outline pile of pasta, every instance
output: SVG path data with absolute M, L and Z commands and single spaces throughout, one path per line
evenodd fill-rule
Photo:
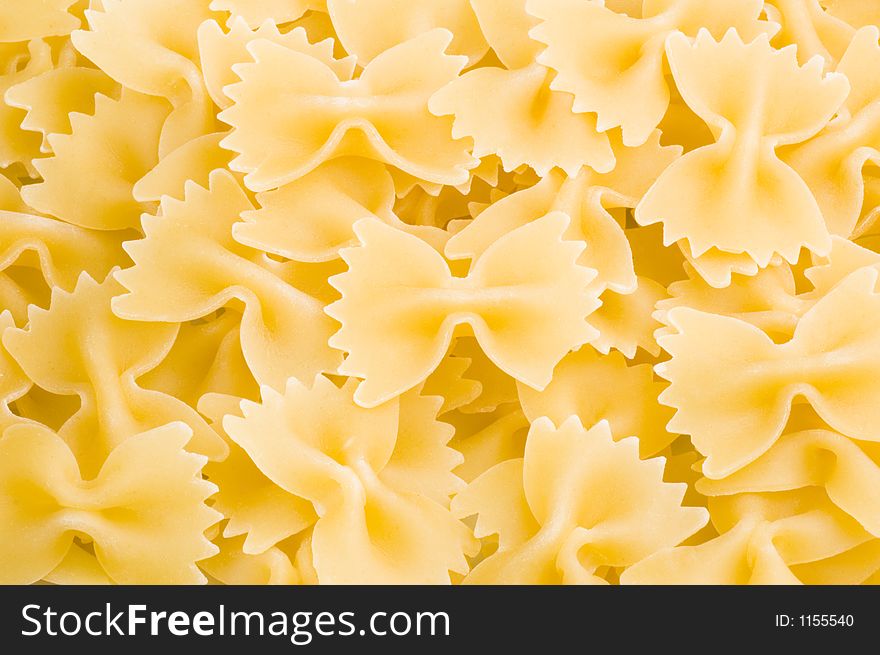
M 0 583 L 99 583 L 857 584 L 880 580 L 880 0 L 0 0 Z

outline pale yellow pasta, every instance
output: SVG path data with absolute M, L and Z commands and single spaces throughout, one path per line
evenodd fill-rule
M 383 52 L 395 46 L 434 28 L 445 28 L 453 34 L 449 53 L 467 56 L 471 64 L 477 62 L 487 50 L 487 45 L 469 0 L 326 0 L 327 10 L 342 46 L 356 57 L 361 65 L 365 65 Z
M 758 20 L 763 4 L 760 0 L 719 0 L 709 3 L 698 0 L 648 0 L 643 3 L 642 15 L 636 18 L 615 12 L 599 0 L 526 0 L 526 10 L 541 21 L 529 34 L 547 47 L 536 59 L 558 73 L 551 88 L 574 94 L 574 112 L 595 112 L 598 117 L 598 128 L 603 132 L 615 127 L 622 128 L 624 144 L 634 147 L 645 142 L 660 122 L 668 106 L 670 94 L 664 75 L 664 42 L 671 33 L 694 35 L 702 28 L 719 37 L 729 28 L 734 28 L 748 40 L 759 34 L 774 31 L 775 25 Z M 580 30 L 571 29 L 573 24 L 584 25 Z
M 557 583 L 601 584 L 605 582 L 596 572 L 601 566 L 626 567 L 665 547 L 677 544 L 702 527 L 707 521 L 706 509 L 681 507 L 684 485 L 662 483 L 663 459 L 639 461 L 637 439 L 614 442 L 607 422 L 602 421 L 587 431 L 575 415 L 557 427 L 546 417 L 534 422 L 526 442 L 524 458 L 504 461 L 477 478 L 453 500 L 453 511 L 460 516 L 478 514 L 475 535 L 499 534 L 499 550 L 477 566 L 464 582 L 536 584 Z M 607 484 L 612 477 L 616 484 Z
M 562 238 L 570 220 L 562 212 L 553 212 L 502 237 L 475 262 L 466 278 L 454 278 L 444 260 L 424 242 L 374 220 L 364 220 L 354 225 L 362 245 L 342 252 L 350 269 L 332 281 L 343 297 L 326 310 L 343 325 L 329 343 L 350 354 L 339 368 L 341 373 L 364 379 L 354 397 L 363 406 L 377 405 L 422 382 L 442 361 L 457 325 L 469 325 L 486 354 L 501 370 L 533 387 L 542 388 L 550 382 L 552 370 L 565 353 L 591 340 L 596 331 L 584 320 L 600 304 L 588 287 L 597 272 L 575 264 L 582 247 Z M 550 327 L 539 319 L 549 306 L 565 310 Z M 381 310 L 382 321 L 358 319 L 369 311 Z M 528 251 L 530 259 L 526 268 L 515 266 Z
M 48 311 L 31 307 L 27 329 L 8 328 L 2 334 L 3 345 L 18 364 L 36 384 L 53 393 L 79 396 L 81 406 L 61 427 L 58 434 L 68 445 L 85 477 L 95 475 L 114 448 L 132 435 L 175 421 L 187 423 L 193 436 L 192 451 L 219 459 L 226 456 L 226 445 L 195 411 L 184 402 L 170 395 L 142 388 L 136 380 L 139 376 L 157 366 L 170 348 L 178 330 L 174 324 L 144 323 L 131 326 L 110 311 L 110 299 L 122 290 L 111 276 L 100 285 L 84 274 L 71 293 L 55 288 Z
M 47 138 L 53 153 L 51 157 L 35 160 L 34 165 L 42 177 L 42 182 L 24 188 L 21 195 L 28 204 L 43 213 L 49 214 L 74 225 L 100 230 L 119 230 L 139 227 L 140 213 L 150 210 L 153 206 L 136 201 L 131 194 L 134 183 L 158 163 L 158 147 L 160 135 L 171 108 L 164 100 L 125 90 L 118 101 L 103 95 L 96 96 L 94 115 L 74 114 L 71 118 L 71 134 L 54 133 Z M 130 129 L 133 118 L 138 121 L 139 130 Z
M 566 357 L 556 368 L 553 380 L 544 391 L 535 391 L 522 384 L 518 385 L 523 410 L 531 422 L 545 416 L 559 425 L 570 416 L 577 416 L 583 425 L 591 426 L 603 420 L 608 422 L 612 434 L 617 440 L 629 436 L 638 436 L 640 453 L 646 457 L 657 455 L 672 442 L 676 435 L 668 432 L 666 426 L 673 414 L 672 410 L 657 403 L 656 398 L 665 385 L 654 380 L 650 364 L 630 366 L 620 354 L 614 353 L 605 357 L 586 347 Z
M 129 292 L 114 298 L 113 307 L 116 314 L 134 320 L 179 322 L 204 317 L 236 298 L 245 304 L 241 333 L 242 351 L 249 366 L 259 382 L 279 384 L 291 375 L 306 376 L 336 368 L 339 356 L 326 345 L 335 325 L 322 311 L 323 303 L 310 292 L 291 285 L 278 276 L 263 255 L 233 241 L 230 228 L 242 212 L 254 208 L 247 196 L 229 172 L 218 170 L 211 174 L 209 189 L 188 182 L 184 201 L 163 198 L 161 216 L 144 217 L 145 240 L 127 242 L 126 248 L 135 263 L 134 267 L 117 273 L 116 277 Z M 182 267 L 189 267 L 192 273 L 181 277 Z M 170 303 L 167 296 L 173 293 L 176 299 Z M 157 280 L 164 276 L 167 281 L 161 285 Z
M 880 0 L 0 0 L 0 584 L 880 584 L 880 303 Z
M 256 61 L 237 67 L 243 81 L 225 88 L 235 103 L 218 116 L 234 128 L 222 145 L 239 154 L 229 166 L 246 174 L 245 183 L 253 190 L 264 191 L 302 177 L 328 159 L 345 154 L 371 157 L 395 166 L 415 176 L 435 183 L 460 184 L 468 179 L 467 171 L 479 162 L 468 152 L 468 143 L 452 138 L 451 119 L 432 116 L 427 109 L 428 98 L 439 88 L 457 76 L 465 63 L 464 57 L 443 55 L 452 37 L 451 32 L 438 28 L 394 47 L 370 62 L 357 80 L 347 85 L 326 63 L 307 54 L 261 39 L 246 46 Z M 278 148 L 280 134 L 281 141 L 296 147 Z M 424 66 L 413 65 L 413 59 L 423 60 Z M 321 98 L 335 98 L 336 102 L 321 102 Z M 298 117 L 291 121 L 290 111 Z
M 747 465 L 769 449 L 781 434 L 794 399 L 802 395 L 827 423 L 850 437 L 877 442 L 880 437 L 876 413 L 877 391 L 871 383 L 871 371 L 880 346 L 872 330 L 878 308 L 875 287 L 879 270 L 867 266 L 852 273 L 815 304 L 798 321 L 790 341 L 778 345 L 754 325 L 742 320 L 678 306 L 668 312 L 667 319 L 676 332 L 662 335 L 658 341 L 673 358 L 657 366 L 658 373 L 672 383 L 660 400 L 678 410 L 669 427 L 690 434 L 696 448 L 708 457 L 702 468 L 706 477 L 721 478 Z M 840 321 L 840 317 L 858 306 L 860 322 Z M 702 386 L 711 378 L 718 395 L 706 396 Z
M 464 554 L 474 548 L 466 527 L 454 519 L 445 506 L 458 481 L 450 472 L 458 458 L 446 445 L 451 432 L 438 422 L 432 434 L 424 433 L 425 421 L 435 414 L 440 402 L 413 393 L 370 410 L 358 407 L 352 400 L 354 385 L 350 383 L 340 389 L 319 375 L 310 389 L 292 380 L 281 395 L 264 386 L 262 404 L 243 403 L 243 417 L 227 416 L 222 423 L 226 432 L 275 483 L 265 492 L 275 494 L 275 504 L 301 505 L 302 529 L 314 522 L 311 540 L 313 563 L 320 582 L 448 582 L 449 570 L 466 571 Z M 245 540 L 244 552 L 260 552 L 280 538 L 277 528 L 274 535 Z M 380 527 L 391 522 L 404 537 L 399 541 L 387 539 Z M 269 499 L 262 495 L 263 508 Z
M 853 28 L 845 22 L 825 11 L 818 0 L 767 0 L 765 10 L 772 21 L 779 23 L 781 27 L 773 40 L 774 46 L 781 48 L 787 45 L 797 45 L 798 60 L 804 63 L 814 56 L 819 55 L 830 64 L 838 61 L 843 54 L 853 34 Z
M 85 12 L 90 30 L 77 30 L 71 38 L 78 51 L 101 68 L 111 77 L 127 87 L 140 93 L 167 99 L 174 108 L 162 127 L 158 152 L 163 155 L 198 135 L 214 131 L 216 123 L 202 74 L 198 67 L 198 52 L 197 31 L 200 24 L 215 15 L 203 0 L 102 0 L 100 10 L 90 9 Z
M 621 574 L 621 584 L 799 584 L 800 580 L 792 572 L 793 565 L 814 563 L 833 558 L 871 541 L 871 536 L 854 521 L 831 505 L 823 492 L 808 489 L 804 491 L 761 494 L 744 494 L 710 504 L 712 519 L 721 535 L 704 543 L 661 550 Z
M 686 103 L 716 131 L 716 143 L 688 153 L 667 168 L 638 205 L 635 216 L 641 225 L 663 222 L 665 243 L 687 239 L 691 254 L 698 257 L 713 247 L 728 253 L 746 253 L 761 267 L 767 266 L 775 253 L 794 264 L 802 246 L 824 255 L 829 246 L 829 236 L 819 206 L 804 181 L 775 155 L 776 146 L 801 142 L 818 132 L 840 107 L 850 88 L 846 78 L 838 74 L 822 75 L 821 61 L 817 58 L 798 68 L 793 49 L 774 51 L 764 36 L 745 44 L 733 29 L 717 42 L 703 29 L 692 44 L 683 34 L 671 35 L 666 45 L 673 74 Z M 744 89 L 735 85 L 719 86 L 714 81 L 721 71 L 740 74 L 744 67 L 752 73 L 742 76 Z M 809 94 L 816 102 L 796 112 L 792 106 L 802 94 Z
M 2 540 L 0 555 L 6 562 L 16 561 L 15 567 L 4 566 L 0 578 L 4 584 L 35 582 L 52 571 L 71 549 L 75 532 L 85 533 L 94 540 L 96 557 L 111 579 L 120 583 L 195 583 L 205 581 L 195 562 L 215 553 L 217 549 L 203 536 L 203 531 L 222 517 L 203 502 L 216 488 L 198 475 L 205 459 L 183 450 L 192 433 L 184 423 L 174 423 L 134 436 L 112 451 L 95 477 L 82 478 L 74 455 L 58 435 L 39 425 L 24 424 L 8 428 L 0 439 L 0 512 L 5 528 L 21 538 Z M 23 504 L 17 485 L 32 484 L 43 493 Z M 115 509 L 115 516 L 134 516 L 134 521 L 113 519 Z
M 877 135 L 880 118 L 880 85 L 870 71 L 880 64 L 880 29 L 876 26 L 869 26 L 859 30 L 853 37 L 835 70 L 845 75 L 849 81 L 851 89 L 838 117 L 814 137 L 802 144 L 784 149 L 780 156 L 793 167 L 806 182 L 818 203 L 830 232 L 847 237 L 854 233 L 861 214 L 865 193 L 862 170 L 867 164 L 880 162 L 880 140 Z

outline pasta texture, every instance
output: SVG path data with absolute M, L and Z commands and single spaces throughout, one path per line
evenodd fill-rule
M 837 0 L 0 0 L 0 584 L 592 584 L 880 584 L 880 53 L 880 2 Z

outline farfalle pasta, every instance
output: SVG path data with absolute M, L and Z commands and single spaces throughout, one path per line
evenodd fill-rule
M 688 153 L 665 170 L 635 209 L 638 222 L 644 225 L 662 221 L 666 243 L 687 239 L 691 254 L 698 257 L 711 248 L 734 254 L 744 253 L 764 268 L 775 253 L 794 264 L 802 246 L 821 255 L 828 251 L 829 235 L 819 206 L 804 181 L 775 155 L 777 145 L 802 142 L 820 130 L 835 114 L 850 89 L 845 77 L 831 74 L 822 77 L 821 61 L 815 58 L 799 69 L 793 49 L 774 51 L 765 37 L 745 44 L 733 29 L 716 43 L 707 30 L 700 31 L 692 45 L 684 35 L 671 35 L 666 44 L 671 69 L 684 99 L 718 133 L 717 142 Z M 744 67 L 755 74 L 738 77 L 748 85 L 744 90 L 732 84 L 720 88 L 716 82 L 720 70 L 741 73 Z M 815 100 L 808 108 L 791 106 L 805 93 Z
M 475 532 L 479 537 L 494 532 L 499 535 L 499 549 L 471 572 L 465 582 L 536 584 L 570 583 L 600 584 L 604 581 L 599 569 L 626 567 L 673 543 L 679 543 L 702 527 L 708 518 L 703 508 L 681 507 L 684 486 L 662 482 L 663 460 L 639 460 L 637 440 L 630 438 L 614 443 L 607 421 L 602 421 L 587 431 L 575 415 L 557 427 L 545 416 L 532 423 L 523 458 L 504 461 L 480 476 L 453 500 L 453 511 L 460 515 L 479 514 Z
M 564 213 L 551 213 L 502 237 L 475 261 L 466 278 L 455 278 L 443 258 L 424 242 L 375 220 L 365 220 L 354 226 L 362 245 L 342 253 L 350 269 L 332 280 L 343 297 L 326 310 L 343 325 L 329 343 L 349 353 L 339 372 L 364 379 L 354 398 L 368 407 L 384 402 L 423 381 L 440 362 L 457 325 L 468 325 L 491 360 L 509 375 L 540 389 L 549 383 L 553 369 L 565 353 L 589 341 L 596 331 L 585 320 L 600 303 L 588 287 L 597 271 L 576 264 L 582 245 L 562 239 L 569 220 Z M 550 325 L 541 320 L 549 306 L 567 309 Z M 391 367 L 383 348 L 390 348 L 403 356 Z M 380 309 L 385 318 L 378 322 L 367 314 L 369 308 Z M 527 257 L 534 257 L 523 267 L 510 265 Z M 509 288 L 521 290 L 508 299 Z
M 460 184 L 468 180 L 468 170 L 478 164 L 465 141 L 453 139 L 451 119 L 434 117 L 428 110 L 428 98 L 439 88 L 455 79 L 466 63 L 464 58 L 444 54 L 453 34 L 439 27 L 391 48 L 369 63 L 359 78 L 347 85 L 324 61 L 264 40 L 257 40 L 247 46 L 255 61 L 239 67 L 240 82 L 225 89 L 235 102 L 218 116 L 234 128 L 222 144 L 239 155 L 230 163 L 231 169 L 245 172 L 248 187 L 262 192 L 298 179 L 329 159 L 343 154 L 365 156 L 390 164 L 420 179 L 441 184 Z M 279 142 L 297 146 L 278 148 Z M 413 63 L 424 58 L 424 67 Z M 274 125 L 273 115 L 282 122 Z
M 880 584 L 880 338 L 876 337 L 880 264 L 880 2 L 857 0 L 42 0 L 0 3 L 0 577 L 0 584 Z

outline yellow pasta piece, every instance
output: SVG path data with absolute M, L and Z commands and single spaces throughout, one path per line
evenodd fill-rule
M 267 21 L 273 21 L 279 23 L 288 23 L 296 20 L 311 9 L 326 9 L 326 0 L 211 0 L 209 8 L 215 11 L 227 11 L 231 13 L 234 19 L 239 16 L 249 27 L 256 29 Z
M 215 458 L 223 458 L 228 450 L 222 440 L 192 408 L 173 396 L 143 388 L 136 382 L 139 376 L 157 366 L 172 346 L 178 327 L 172 324 L 144 323 L 132 325 L 116 317 L 110 310 L 110 299 L 122 289 L 110 276 L 100 285 L 84 274 L 71 293 L 55 288 L 48 311 L 31 307 L 28 328 L 5 330 L 2 336 L 4 346 L 30 379 L 52 393 L 79 396 L 80 408 L 60 427 L 59 434 L 68 444 L 84 475 L 93 476 L 116 446 L 135 434 L 175 421 L 187 423 L 194 437 L 190 450 Z
M 853 33 L 852 27 L 824 10 L 818 0 L 767 0 L 765 10 L 772 21 L 779 23 L 781 27 L 778 33 L 774 36 L 773 45 L 779 48 L 789 45 L 796 45 L 799 62 L 805 63 L 814 56 L 820 56 L 830 64 L 838 61 L 845 51 Z
M 585 165 L 605 174 L 614 168 L 614 157 L 607 136 L 596 131 L 596 116 L 571 112 L 572 97 L 550 89 L 551 71 L 540 64 L 532 64 L 525 68 L 513 70 L 491 67 L 478 68 L 449 83 L 431 97 L 429 107 L 433 115 L 454 115 L 453 136 L 457 138 L 471 137 L 474 143 L 472 154 L 477 157 L 498 155 L 507 171 L 529 164 L 541 177 L 557 166 L 573 177 Z
M 242 81 L 225 89 L 235 103 L 218 116 L 234 128 L 222 145 L 239 154 L 229 166 L 247 174 L 244 181 L 254 191 L 265 191 L 300 178 L 328 159 L 342 155 L 364 156 L 386 162 L 429 182 L 458 185 L 469 179 L 467 171 L 479 163 L 468 151 L 468 143 L 451 137 L 452 119 L 432 116 L 427 107 L 429 96 L 456 76 L 465 64 L 464 57 L 443 55 L 453 35 L 446 30 L 436 29 L 389 49 L 370 62 L 356 81 L 346 84 L 324 61 L 266 40 L 258 40 L 246 46 L 256 61 L 236 67 Z
M 113 311 L 127 320 L 179 322 L 204 317 L 235 299 L 245 303 L 241 329 L 241 344 L 245 359 L 260 383 L 282 385 L 289 376 L 295 374 L 306 379 L 318 372 L 335 370 L 340 357 L 326 343 L 335 328 L 332 321 L 323 312 L 323 302 L 310 292 L 289 284 L 275 273 L 260 253 L 239 244 L 232 239 L 231 227 L 243 212 L 254 207 L 231 174 L 219 169 L 211 174 L 209 188 L 202 188 L 189 181 L 184 201 L 163 198 L 161 216 L 144 216 L 145 240 L 126 242 L 126 249 L 135 263 L 134 267 L 117 273 L 116 278 L 129 291 L 113 300 Z M 180 275 L 187 268 L 192 273 Z
M 658 403 L 657 397 L 665 385 L 654 380 L 650 364 L 629 366 L 619 352 L 602 356 L 587 346 L 563 359 L 554 371 L 554 378 L 545 390 L 539 392 L 522 385 L 518 385 L 523 410 L 531 423 L 545 416 L 559 426 L 570 416 L 578 416 L 583 425 L 592 426 L 602 421 L 608 422 L 613 438 L 638 437 L 640 454 L 645 458 L 657 455 L 672 442 L 677 435 L 667 432 L 666 426 L 673 414 L 672 410 Z
M 553 367 L 569 350 L 589 341 L 596 332 L 584 319 L 600 304 L 588 288 L 597 272 L 575 264 L 583 245 L 562 240 L 569 218 L 557 211 L 503 236 L 477 260 L 466 278 L 454 278 L 444 260 L 426 243 L 374 220 L 359 221 L 354 227 L 362 246 L 341 252 L 350 269 L 332 281 L 343 297 L 326 310 L 343 325 L 330 341 L 333 346 L 349 353 L 338 372 L 364 379 L 354 397 L 362 406 L 373 407 L 421 383 L 441 362 L 457 325 L 469 325 L 489 359 L 508 375 L 540 389 L 550 382 Z M 549 308 L 566 310 L 556 316 L 552 326 L 542 320 Z
M 823 255 L 831 245 L 819 206 L 804 181 L 775 155 L 777 145 L 802 142 L 820 130 L 840 107 L 850 87 L 846 79 L 837 73 L 823 76 L 821 63 L 817 58 L 798 68 L 793 49 L 774 51 L 764 36 L 745 44 L 732 29 L 718 43 L 703 29 L 692 45 L 684 35 L 672 35 L 667 44 L 671 68 L 683 96 L 694 111 L 718 132 L 717 143 L 690 152 L 668 167 L 636 208 L 636 218 L 641 225 L 663 222 L 665 243 L 687 239 L 691 254 L 698 257 L 713 247 L 728 253 L 746 253 L 761 267 L 767 266 L 775 253 L 795 264 L 802 246 Z M 751 72 L 740 78 L 746 88 L 715 83 L 719 75 L 730 78 L 734 67 L 740 76 L 744 65 Z M 796 112 L 791 107 L 802 94 L 810 94 L 815 103 Z
M 33 40 L 25 44 L 0 44 L 0 61 L 4 67 L 0 74 L 0 95 L 4 96 L 9 89 L 34 78 L 52 69 L 53 65 L 51 48 L 44 40 Z M 33 171 L 32 159 L 39 155 L 41 140 L 39 135 L 22 128 L 21 124 L 26 117 L 24 110 L 11 104 L 4 99 L 0 104 L 0 167 L 7 167 L 16 164 L 23 164 L 29 173 Z
M 23 187 L 22 196 L 27 204 L 42 212 L 74 225 L 100 230 L 119 230 L 139 227 L 140 214 L 151 209 L 151 205 L 136 201 L 132 195 L 133 184 L 157 164 L 159 137 L 170 108 L 164 100 L 125 90 L 118 101 L 102 95 L 95 96 L 95 111 L 94 115 L 74 114 L 71 118 L 72 134 L 52 134 L 48 138 L 54 156 L 34 161 L 34 165 L 44 179 L 39 183 Z M 131 130 L 132 117 L 136 117 L 139 126 L 138 130 Z
M 823 495 L 809 491 L 768 494 L 744 494 L 724 503 L 710 504 L 713 522 L 717 523 L 723 534 L 702 544 L 661 550 L 621 574 L 621 584 L 801 584 L 791 569 L 793 565 L 814 562 L 837 556 L 869 541 L 870 537 L 856 522 L 834 508 Z
M 607 421 L 586 430 L 577 417 L 570 417 L 557 428 L 545 417 L 533 423 L 526 444 L 524 458 L 501 463 L 479 477 L 453 500 L 453 511 L 460 516 L 479 514 L 475 535 L 499 534 L 499 549 L 471 572 L 465 582 L 487 582 L 512 584 L 561 583 L 601 584 L 606 582 L 595 573 L 602 566 L 626 567 L 663 548 L 677 544 L 706 524 L 708 517 L 705 509 L 680 506 L 684 485 L 662 483 L 663 459 L 639 460 L 636 439 L 613 442 Z
M 214 131 L 215 121 L 212 107 L 198 63 L 197 29 L 202 22 L 214 16 L 204 0 L 101 0 L 101 10 L 90 9 L 85 12 L 89 25 L 89 30 L 78 30 L 72 34 L 72 41 L 77 50 L 121 84 L 140 93 L 167 99 L 174 108 L 162 127 L 159 152 L 167 153 L 194 137 Z
M 23 5 L 15 0 L 1 0 L 0 5 L 0 42 L 16 42 L 53 36 L 62 36 L 68 34 L 79 26 L 79 20 L 68 11 L 77 0 L 38 0 L 28 1 Z
M 449 53 L 467 56 L 471 63 L 476 63 L 485 53 L 488 48 L 469 0 L 326 0 L 327 10 L 343 47 L 358 58 L 359 63 L 363 66 L 385 51 L 416 36 L 435 28 L 445 28 L 453 34 Z
M 529 33 L 533 38 L 548 46 L 536 59 L 558 73 L 551 88 L 574 94 L 574 112 L 596 112 L 600 132 L 621 126 L 625 145 L 637 146 L 645 142 L 660 122 L 668 106 L 670 94 L 664 75 L 664 44 L 669 34 L 695 35 L 701 27 L 720 37 L 728 28 L 734 28 L 746 39 L 772 30 L 772 26 L 758 20 L 763 4 L 762 0 L 718 0 L 710 4 L 697 0 L 649 0 L 643 4 L 642 16 L 636 18 L 612 11 L 600 0 L 527 0 L 526 10 L 542 22 Z
M 856 33 L 839 62 L 836 71 L 846 76 L 852 88 L 838 118 L 827 125 L 819 134 L 802 144 L 784 149 L 780 153 L 783 160 L 790 164 L 806 182 L 818 203 L 827 226 L 832 233 L 847 237 L 855 231 L 863 206 L 865 185 L 861 171 L 868 163 L 880 163 L 880 85 L 870 71 L 880 64 L 880 29 L 874 25 L 861 29 Z
M 601 174 L 585 167 L 570 177 L 558 171 L 551 172 L 534 186 L 505 197 L 481 212 L 477 218 L 449 240 L 445 250 L 446 255 L 454 259 L 476 258 L 503 235 L 552 211 L 562 211 L 572 218 L 566 233 L 566 239 L 586 242 L 586 247 L 578 263 L 598 270 L 600 275 L 596 283 L 602 291 L 606 287 L 621 293 L 634 292 L 637 283 L 633 267 L 631 250 L 622 227 L 607 209 L 611 207 L 634 207 L 654 180 L 681 152 L 675 147 L 660 147 L 658 133 L 652 139 L 639 148 L 626 148 L 615 141 L 616 165 L 612 172 Z
M 27 115 L 21 122 L 22 129 L 36 131 L 42 134 L 43 139 L 41 152 L 52 152 L 47 136 L 51 134 L 69 134 L 71 130 L 70 113 L 93 114 L 95 110 L 95 94 L 118 97 L 117 85 L 100 70 L 82 67 L 61 67 L 46 72 L 11 87 L 6 91 L 5 98 L 8 105 L 27 111 Z
M 317 514 L 310 543 L 316 573 L 321 582 L 449 582 L 449 571 L 467 572 L 464 551 L 472 551 L 471 538 L 465 526 L 454 519 L 444 506 L 457 480 L 449 471 L 456 462 L 455 453 L 444 446 L 451 433 L 436 422 L 432 434 L 427 434 L 425 420 L 436 414 L 440 402 L 413 394 L 372 409 L 359 408 L 352 400 L 354 385 L 350 383 L 340 389 L 320 375 L 310 389 L 291 379 L 283 395 L 264 387 L 262 404 L 243 403 L 243 417 L 227 416 L 222 423 L 226 432 L 290 500 L 307 501 Z
M 875 441 L 880 440 L 875 413 L 877 404 L 871 373 L 878 346 L 872 330 L 873 313 L 879 310 L 875 288 L 879 270 L 867 266 L 849 275 L 805 313 L 796 325 L 791 340 L 777 345 L 763 332 L 745 321 L 683 307 L 671 309 L 666 316 L 676 333 L 663 334 L 658 341 L 673 358 L 657 366 L 657 372 L 672 383 L 659 399 L 678 411 L 668 427 L 690 435 L 697 449 L 707 457 L 702 470 L 707 477 L 717 479 L 733 473 L 766 452 L 780 436 L 795 398 L 802 395 L 831 427 L 853 438 Z M 860 321 L 840 320 L 857 308 Z M 703 392 L 710 379 L 716 393 L 709 396 Z
M 55 568 L 71 548 L 75 532 L 85 533 L 94 540 L 96 557 L 111 579 L 119 583 L 190 584 L 205 581 L 195 562 L 218 552 L 202 533 L 221 516 L 203 503 L 217 488 L 198 475 L 205 459 L 182 450 L 192 433 L 183 423 L 174 423 L 131 437 L 112 452 L 94 478 L 81 479 L 76 459 L 63 440 L 45 427 L 34 425 L 11 426 L 0 436 L 0 516 L 6 529 L 20 538 L 0 540 L 0 579 L 5 584 L 24 584 L 39 580 Z M 37 492 L 25 500 L 18 490 L 27 484 Z

